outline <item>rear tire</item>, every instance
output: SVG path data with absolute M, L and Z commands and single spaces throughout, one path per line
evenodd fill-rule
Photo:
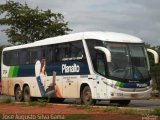
M 23 96 L 22 91 L 20 87 L 21 86 L 17 86 L 15 89 L 15 101 L 20 102 L 24 101 L 23 100 Z
M 91 90 L 89 86 L 85 86 L 83 90 L 82 91 L 81 96 L 81 100 L 83 104 L 87 105 L 91 105 L 97 103 L 95 102 L 97 101 L 92 99 L 92 95 Z
M 31 101 L 30 90 L 29 86 L 25 86 L 23 92 L 23 97 L 25 102 L 27 102 Z

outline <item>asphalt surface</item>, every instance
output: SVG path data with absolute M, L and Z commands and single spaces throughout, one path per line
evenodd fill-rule
M 151 99 L 149 100 L 131 100 L 130 104 L 125 108 L 129 107 L 132 108 L 145 109 L 149 109 L 160 108 L 160 99 Z M 62 103 L 59 104 L 72 104 L 81 102 L 77 99 L 64 99 L 66 100 Z M 97 102 L 95 106 L 111 106 L 110 102 L 108 101 L 101 101 Z M 0 102 L 2 102 L 9 98 L 10 99 L 11 97 L 12 101 L 14 101 L 14 97 L 7 96 L 3 95 L 0 95 Z
M 126 107 L 136 108 L 141 109 L 149 109 L 160 108 L 160 99 L 156 98 L 155 99 L 143 100 L 131 100 L 130 104 L 127 106 Z M 96 106 L 113 106 L 115 105 L 111 105 L 110 102 L 111 101 L 97 101 L 96 104 Z M 67 99 L 63 102 L 68 103 L 78 103 L 74 100 L 70 99 Z
M 152 99 L 148 100 L 131 100 L 130 104 L 127 106 L 126 107 L 134 108 L 143 109 L 149 109 L 160 108 L 160 99 Z M 95 105 L 102 106 L 110 106 L 110 103 L 106 101 L 100 101 L 102 102 L 97 102 L 97 104 Z

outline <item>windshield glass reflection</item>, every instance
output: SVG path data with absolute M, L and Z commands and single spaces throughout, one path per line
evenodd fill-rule
M 117 78 L 124 82 L 127 82 L 128 80 L 133 81 L 141 81 L 147 79 L 149 79 L 149 75 L 148 66 L 146 58 L 145 51 L 143 45 L 134 45 L 128 44 L 112 43 L 108 43 L 106 47 L 110 50 L 112 58 L 112 62 L 110 63 L 109 64 L 109 76 Z

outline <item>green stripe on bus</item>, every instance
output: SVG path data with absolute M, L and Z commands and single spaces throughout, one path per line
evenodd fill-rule
M 9 73 L 8 77 L 17 77 L 19 69 L 19 67 L 17 66 L 12 66 L 11 68 L 10 66 Z
M 120 82 L 118 82 L 114 85 L 120 87 L 124 87 L 124 83 Z
M 9 72 L 9 73 L 8 77 L 12 77 L 13 71 L 14 71 L 14 67 L 10 67 Z

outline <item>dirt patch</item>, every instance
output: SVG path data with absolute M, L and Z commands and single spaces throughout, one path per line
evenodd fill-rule
M 12 114 L 80 114 L 78 113 L 84 114 L 88 114 L 88 112 L 84 110 L 80 109 L 76 109 L 68 106 L 66 105 L 62 105 L 50 104 L 43 106 L 36 105 L 32 106 L 27 106 L 23 104 L 4 104 L 4 103 L 2 104 L 1 102 L 0 106 L 1 110 L 0 108 L 0 113 L 3 114 L 3 113 Z
M 1 115 L 8 114 L 19 114 L 17 115 L 24 114 L 50 114 L 59 115 L 63 115 L 64 117 L 69 114 L 89 114 L 89 117 L 85 119 L 88 120 L 142 120 L 142 116 L 138 115 L 127 115 L 115 113 L 111 113 L 107 112 L 90 110 L 84 109 L 80 109 L 76 108 L 71 105 L 61 104 L 50 103 L 44 106 L 35 105 L 33 106 L 28 106 L 21 104 L 9 103 L 11 104 L 0 103 L 0 113 Z M 155 119 L 158 120 L 158 119 L 159 118 Z

